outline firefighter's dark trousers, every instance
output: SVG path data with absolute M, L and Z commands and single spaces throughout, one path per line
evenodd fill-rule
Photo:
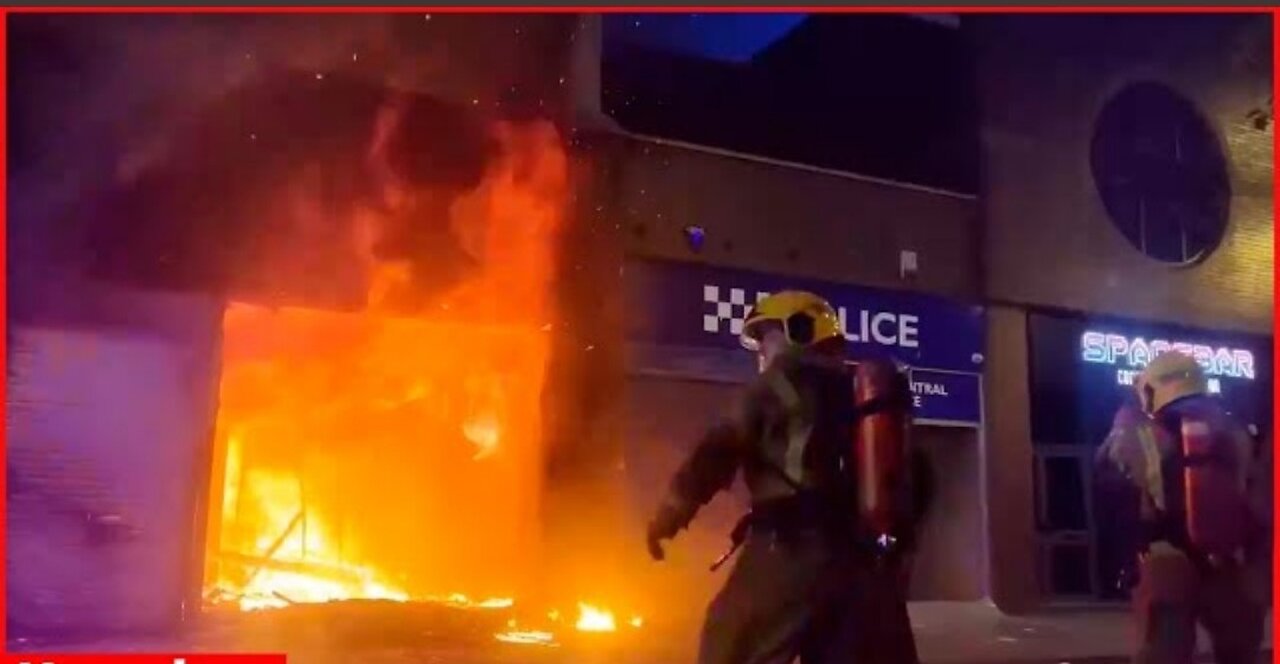
M 1265 604 L 1254 596 L 1245 579 L 1244 568 L 1235 566 L 1198 570 L 1187 557 L 1176 551 L 1164 550 L 1147 556 L 1142 560 L 1140 583 L 1134 595 L 1139 641 L 1136 664 L 1193 664 L 1196 653 L 1196 625 L 1202 625 L 1210 637 L 1217 664 L 1258 664 L 1265 619 Z
M 838 651 L 847 652 L 850 647 L 855 654 L 854 660 L 844 659 L 859 664 L 918 664 L 919 660 L 907 605 L 910 563 L 910 558 L 878 565 L 870 564 L 860 567 L 855 587 L 857 591 L 854 609 L 850 614 L 853 623 L 837 633 L 834 638 L 853 641 L 853 645 L 834 645 Z
M 815 530 L 780 535 L 766 530 L 750 533 L 726 582 L 707 610 L 699 651 L 699 664 L 791 664 L 798 656 L 803 664 L 821 664 L 853 661 L 852 641 L 832 638 L 837 632 L 848 628 L 853 607 L 856 565 L 852 556 Z

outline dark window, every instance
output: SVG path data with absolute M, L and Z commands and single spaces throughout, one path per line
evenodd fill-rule
M 602 66 L 602 102 L 605 112 L 632 132 L 798 163 L 970 193 L 976 190 L 977 152 L 976 115 L 966 51 L 957 23 L 906 16 L 661 14 L 604 16 L 604 58 Z
M 1090 550 L 1087 545 L 1074 545 L 1061 544 L 1052 546 L 1049 550 L 1048 571 L 1052 594 L 1062 596 L 1083 596 L 1092 594 Z
M 1140 494 L 1136 486 L 1114 474 L 1103 478 L 1095 477 L 1093 484 L 1094 506 L 1094 529 L 1097 545 L 1096 554 L 1100 585 L 1098 591 L 1100 596 L 1107 599 L 1126 599 L 1129 595 L 1130 587 L 1136 580 L 1136 565 L 1141 533 Z
M 1213 129 L 1192 103 L 1165 85 L 1145 82 L 1126 87 L 1107 103 L 1097 121 L 1091 149 L 1091 166 L 1097 190 L 1114 225 L 1134 247 L 1149 257 L 1165 263 L 1184 264 L 1204 258 L 1214 250 L 1223 237 L 1228 218 L 1231 189 L 1226 160 Z
M 1088 327 L 1078 320 L 1034 315 L 1029 318 L 1031 341 L 1031 411 L 1033 439 L 1036 444 L 1096 446 L 1102 442 L 1110 428 L 1111 419 L 1120 404 L 1125 391 L 1106 376 L 1115 369 L 1097 369 L 1080 361 L 1080 337 Z
M 1080 458 L 1073 456 L 1068 457 L 1046 457 L 1042 458 L 1043 470 L 1042 474 L 1044 509 L 1042 528 L 1049 531 L 1080 531 L 1089 529 L 1085 496 L 1085 481 Z

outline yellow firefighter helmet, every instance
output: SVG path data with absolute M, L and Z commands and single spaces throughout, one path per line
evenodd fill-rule
M 1142 405 L 1143 410 L 1149 414 L 1156 414 L 1167 405 L 1175 400 L 1188 396 L 1208 393 L 1208 382 L 1204 371 L 1192 356 L 1176 351 L 1172 351 L 1159 354 L 1143 370 L 1135 382 L 1135 388 Z
M 811 346 L 833 339 L 842 337 L 838 315 L 829 302 L 813 293 L 802 291 L 783 291 L 761 298 L 749 312 L 743 326 L 741 337 L 742 345 L 749 350 L 757 351 L 761 340 L 770 327 L 775 326 L 783 331 L 789 344 L 797 346 Z

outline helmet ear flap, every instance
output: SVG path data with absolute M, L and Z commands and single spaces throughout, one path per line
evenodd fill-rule
M 798 312 L 785 319 L 786 332 L 790 342 L 797 345 L 808 345 L 812 343 L 816 334 L 816 322 L 813 316 L 806 312 Z
M 1153 386 L 1149 383 L 1142 384 L 1142 409 L 1150 412 L 1154 412 L 1155 390 Z

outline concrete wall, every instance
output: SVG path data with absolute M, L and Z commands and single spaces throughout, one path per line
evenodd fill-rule
M 645 140 L 626 140 L 620 144 L 612 210 L 623 231 L 627 255 L 690 261 L 884 288 L 916 290 L 967 299 L 978 295 L 977 264 L 976 204 L 971 198 L 765 162 L 702 149 L 658 144 Z M 916 251 L 920 268 L 915 280 L 902 280 L 899 275 L 899 251 Z M 681 231 L 690 224 L 704 227 L 707 240 L 700 255 L 690 250 Z
M 937 483 L 934 508 L 925 520 L 920 547 L 912 570 L 911 599 L 927 601 L 972 601 L 984 598 L 989 592 L 986 536 L 982 479 L 982 440 L 977 429 L 915 427 L 914 439 L 928 457 L 935 470 Z
M 1004 611 L 1019 612 L 1032 608 L 1038 601 L 1034 531 L 1034 495 L 1029 396 L 1027 386 L 1029 368 L 1026 339 L 1026 313 L 1021 309 L 1009 307 L 989 307 L 987 314 L 987 360 L 984 386 L 985 390 L 987 501 L 990 534 L 989 559 L 992 598 Z
M 599 15 L 583 16 L 575 32 L 569 66 L 573 113 L 576 126 L 594 136 L 609 137 L 596 147 L 600 180 L 594 194 L 598 210 L 621 234 L 623 250 L 628 257 L 680 260 L 893 289 L 915 290 L 971 300 L 980 297 L 979 266 L 981 249 L 977 197 L 764 159 L 712 148 L 650 138 L 631 137 L 601 110 L 601 23 Z M 705 228 L 707 240 L 702 252 L 691 251 L 681 231 L 690 224 Z M 915 251 L 920 269 L 912 279 L 900 278 L 899 252 Z

